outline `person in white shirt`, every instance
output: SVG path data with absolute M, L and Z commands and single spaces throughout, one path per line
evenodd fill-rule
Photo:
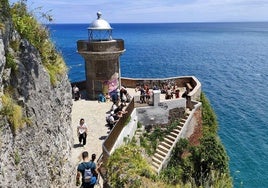
M 80 146 L 83 141 L 83 146 L 86 145 L 87 131 L 87 127 L 83 118 L 79 120 L 81 121 L 80 122 L 78 127 L 77 128 L 78 140 L 79 138 L 79 145 L 80 143 Z
M 73 89 L 73 93 L 75 101 L 79 100 L 81 96 L 80 97 L 80 92 L 78 87 L 75 85 L 74 85 Z

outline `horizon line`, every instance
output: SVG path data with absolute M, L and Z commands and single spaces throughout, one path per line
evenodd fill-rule
M 201 22 L 197 21 L 193 22 L 110 22 L 110 24 L 184 24 L 201 23 L 268 23 L 268 21 L 200 21 Z M 51 22 L 46 24 L 46 25 L 51 24 L 91 24 L 91 21 L 90 23 L 78 22 Z

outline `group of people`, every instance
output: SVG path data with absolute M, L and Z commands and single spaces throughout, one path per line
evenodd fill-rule
M 171 99 L 175 98 L 186 97 L 188 93 L 186 90 L 181 96 L 180 91 L 181 90 L 177 87 L 176 83 L 175 85 L 166 84 L 162 87 L 161 88 L 161 93 L 164 94 L 165 94 L 165 99 Z M 152 91 L 150 91 L 150 89 L 148 85 L 144 84 L 145 85 L 137 86 L 135 89 L 136 92 L 140 91 L 140 103 L 149 103 L 149 101 L 152 95 Z M 155 85 L 154 85 L 152 89 L 153 90 L 159 90 L 159 87 Z
M 90 161 L 89 159 L 89 155 L 87 151 L 83 151 L 82 156 L 83 162 L 80 163 L 77 168 L 76 183 L 77 187 L 81 185 L 81 188 L 93 188 L 94 186 L 98 181 L 98 169 L 101 164 L 98 165 L 94 162 L 96 158 L 96 154 L 92 154 L 91 159 Z M 109 99 L 113 100 L 113 104 L 110 111 L 109 118 L 106 118 L 106 121 L 109 122 L 108 124 L 111 130 L 116 123 L 127 111 L 124 110 L 126 103 L 130 101 L 130 96 L 127 91 L 125 87 L 123 87 L 116 93 L 117 97 L 114 96 L 104 96 L 106 100 L 109 97 Z M 87 126 L 84 119 L 82 118 L 81 118 L 77 127 L 77 133 L 79 144 L 79 146 L 83 146 L 84 147 L 86 145 L 88 130 Z M 75 100 L 79 100 L 80 98 L 80 94 L 79 90 L 77 86 L 74 86 L 73 89 L 74 98 Z
M 150 90 L 148 85 L 143 85 L 145 86 L 138 86 L 135 88 L 135 92 L 139 91 L 140 93 L 140 101 L 141 105 L 143 103 L 149 103 L 150 97 L 151 99 L 152 92 Z
M 111 130 L 114 126 L 119 120 L 123 115 L 124 114 L 128 112 L 123 108 L 126 106 L 126 103 L 130 102 L 131 98 L 131 97 L 124 86 L 120 90 L 112 94 L 111 99 L 112 99 L 113 105 L 111 106 L 110 113 L 106 116 L 106 120 L 107 124 Z
M 115 102 L 114 102 L 110 110 L 110 113 L 106 117 L 106 121 L 110 129 L 112 129 L 114 126 L 119 120 L 123 115 L 124 114 L 128 113 L 126 112 L 128 111 L 124 110 L 125 104 L 124 102 L 121 102 L 121 105 L 119 100 Z
M 166 85 L 162 88 L 161 93 L 165 93 L 165 99 L 173 99 L 175 94 L 175 98 L 180 98 L 180 91 L 176 84 L 174 86 L 170 85 Z
M 91 159 L 90 161 L 89 159 L 89 155 L 87 151 L 82 152 L 82 156 L 83 162 L 78 165 L 77 170 L 76 181 L 76 185 L 79 186 L 81 185 L 81 188 L 93 188 L 96 183 L 97 183 L 98 179 L 98 168 L 99 168 L 101 164 L 96 165 L 95 161 L 96 157 L 96 154 L 92 154 Z M 81 118 L 77 127 L 77 132 L 79 143 L 79 145 L 83 146 L 83 148 L 86 144 L 87 134 L 88 129 L 84 119 L 82 118 Z

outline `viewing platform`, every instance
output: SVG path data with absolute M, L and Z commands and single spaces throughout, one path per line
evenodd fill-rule
M 74 147 L 72 155 L 72 160 L 77 166 L 81 159 L 81 153 L 84 151 L 88 151 L 90 155 L 94 153 L 97 155 L 97 159 L 103 156 L 103 149 L 105 141 L 109 142 L 109 147 L 113 147 L 121 131 L 112 131 L 117 132 L 115 136 L 110 136 L 111 132 L 106 124 L 106 117 L 110 112 L 111 107 L 113 103 L 110 101 L 103 102 L 99 102 L 96 100 L 87 100 L 82 91 L 82 97 L 79 101 L 73 101 L 72 116 L 73 133 L 74 141 Z M 198 80 L 194 77 L 176 77 L 178 78 L 158 79 L 138 79 L 122 78 L 122 83 L 126 88 L 128 92 L 133 99 L 133 107 L 127 107 L 132 109 L 136 108 L 145 107 L 149 107 L 153 105 L 152 97 L 150 98 L 149 103 L 140 103 L 140 92 L 134 89 L 141 84 L 145 83 L 149 85 L 151 91 L 153 91 L 152 88 L 155 83 L 158 87 L 163 83 L 171 82 L 176 83 L 177 87 L 180 91 L 180 98 L 175 98 L 166 100 L 165 98 L 166 94 L 162 93 L 159 89 L 159 103 L 175 103 L 171 101 L 178 101 L 181 97 L 182 93 L 187 90 L 187 85 L 191 84 L 191 91 L 187 94 L 193 97 L 200 96 L 201 90 L 201 85 Z M 80 147 L 79 144 L 76 129 L 78 125 L 81 118 L 84 118 L 88 128 L 87 144 L 83 147 Z M 83 90 L 84 81 L 79 83 L 73 83 L 79 87 L 81 91 Z M 107 141 L 108 136 L 112 138 L 113 142 Z M 110 149 L 109 153 L 113 151 Z

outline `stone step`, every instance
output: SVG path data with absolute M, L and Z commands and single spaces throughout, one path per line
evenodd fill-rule
M 163 141 L 162 143 L 161 141 L 159 145 L 161 145 L 169 150 L 170 149 L 172 145 L 168 143 Z
M 179 135 L 181 128 L 182 127 L 173 129 L 173 133 L 174 131 L 177 135 L 178 133 Z
M 176 139 L 176 137 L 172 135 L 168 135 L 165 137 L 173 141 L 173 143 Z
M 158 163 L 152 162 L 152 166 L 155 171 L 157 172 L 160 166 Z
M 154 157 L 158 158 L 161 162 L 163 162 L 164 156 L 160 155 L 159 153 L 155 153 L 154 156 Z
M 177 133 L 173 131 L 169 133 L 171 134 L 169 135 L 175 136 L 173 137 L 177 137 L 178 133 Z
M 191 112 L 191 109 L 187 108 L 186 109 L 186 113 L 188 116 Z
M 179 121 L 182 122 L 186 122 L 188 120 L 184 118 L 183 118 Z
M 136 131 L 136 135 L 138 132 L 138 134 L 142 134 L 143 132 L 143 130 L 141 130 L 137 129 Z
M 170 138 L 165 137 L 164 140 L 166 142 L 172 145 L 173 144 L 173 140 L 168 139 Z
M 159 165 L 163 162 L 154 156 L 152 157 L 152 161 L 159 164 Z
M 162 156 L 165 157 L 167 153 L 162 151 L 163 150 L 157 149 L 156 148 L 156 153 L 157 153 Z
M 170 150 L 162 145 L 158 145 L 158 147 L 157 148 L 162 151 L 166 153 Z
M 179 126 L 184 126 L 184 123 L 186 122 L 181 122 L 180 121 Z

